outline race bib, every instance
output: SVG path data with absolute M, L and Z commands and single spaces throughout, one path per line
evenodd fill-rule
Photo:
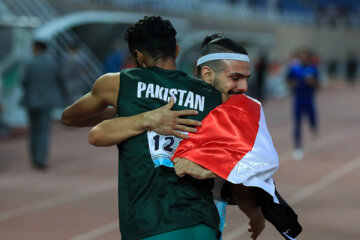
M 152 131 L 148 131 L 147 133 L 148 139 L 149 151 L 151 155 L 151 157 L 154 163 L 155 167 L 164 166 L 169 167 L 173 167 L 173 162 L 172 164 L 171 158 L 182 139 L 174 136 L 168 136 L 157 134 L 158 133 Z

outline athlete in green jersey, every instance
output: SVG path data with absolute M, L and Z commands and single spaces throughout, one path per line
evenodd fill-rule
M 127 35 L 130 51 L 134 56 L 140 68 L 126 70 L 116 74 L 107 74 L 99 78 L 95 83 L 91 92 L 87 94 L 65 110 L 62 117 L 62 122 L 67 125 L 78 126 L 91 126 L 111 117 L 117 112 L 124 126 L 128 126 L 126 134 L 135 136 L 119 145 L 119 204 L 120 228 L 123 239 L 141 239 L 150 237 L 149 239 L 216 239 L 216 233 L 218 229 L 219 217 L 213 201 L 211 190 L 213 185 L 213 180 L 198 180 L 189 176 L 179 178 L 171 167 L 170 157 L 180 139 L 175 136 L 184 137 L 181 133 L 174 132 L 174 136 L 165 136 L 160 134 L 163 129 L 157 129 L 152 124 L 151 118 L 155 118 L 160 110 L 167 111 L 174 101 L 174 109 L 179 111 L 172 114 L 172 129 L 184 131 L 195 131 L 190 127 L 199 123 L 189 119 L 178 118 L 182 115 L 199 113 L 192 118 L 200 120 L 210 111 L 221 103 L 221 93 L 205 83 L 186 74 L 176 70 L 175 60 L 178 50 L 175 39 L 175 31 L 169 21 L 165 21 L 158 17 L 146 17 L 129 28 Z M 170 100 L 170 102 L 165 108 L 149 111 L 160 107 Z M 100 136 L 92 135 L 90 142 L 94 141 Z M 184 234 L 189 233 L 188 237 L 184 238 Z M 201 234 L 193 234 L 200 230 Z
M 246 92 L 247 88 L 247 78 L 249 77 L 250 69 L 249 63 L 243 61 L 223 60 L 214 60 L 200 66 L 198 70 L 199 76 L 209 84 L 214 86 L 223 93 L 223 100 L 225 100 L 232 94 Z M 235 200 L 240 208 L 249 218 L 250 231 L 252 232 L 252 239 L 256 239 L 263 229 L 265 220 L 258 205 L 255 203 L 253 194 L 245 187 L 241 185 L 232 185 Z M 123 126 L 119 123 L 120 118 L 116 118 L 102 122 L 92 129 L 89 137 L 95 141 L 90 142 L 96 146 L 100 146 L 109 145 L 123 141 L 125 132 Z M 202 55 L 217 53 L 226 53 L 233 52 L 247 55 L 246 51 L 233 41 L 218 35 L 211 35 L 204 40 L 204 46 L 202 51 Z M 202 167 L 184 159 L 175 161 L 175 170 L 178 176 L 183 176 L 186 174 L 198 178 L 215 177 L 212 173 Z M 223 206 L 226 206 L 223 201 L 215 201 Z M 164 109 L 169 109 L 169 105 L 161 108 Z M 150 87 L 148 95 L 152 92 Z M 147 88 L 144 85 L 143 92 Z M 169 114 L 165 110 L 164 115 Z M 220 197 L 217 194 L 215 198 Z M 163 122 L 166 123 L 165 117 Z M 116 134 L 113 133 L 115 129 Z M 217 41 L 211 41 L 217 39 Z

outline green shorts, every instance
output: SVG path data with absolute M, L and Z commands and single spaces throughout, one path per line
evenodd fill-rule
M 183 228 L 163 233 L 146 238 L 142 239 L 145 240 L 197 240 L 218 240 L 217 235 L 215 230 L 209 226 L 205 224 L 201 224 L 190 227 L 184 228 Z

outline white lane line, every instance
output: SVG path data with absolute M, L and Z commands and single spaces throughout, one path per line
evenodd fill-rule
M 97 237 L 101 236 L 109 232 L 120 229 L 119 228 L 119 221 L 117 220 L 104 225 L 94 229 L 91 231 L 75 237 L 68 240 L 88 240 L 93 239 Z
M 311 184 L 304 188 L 300 191 L 289 198 L 289 203 L 291 204 L 295 204 L 312 195 L 313 195 L 320 190 L 328 186 L 340 178 L 349 173 L 352 171 L 356 170 L 360 165 L 360 156 L 359 156 L 354 159 L 348 162 L 344 165 L 336 170 L 331 172 L 312 184 Z
M 16 208 L 12 210 L 0 213 L 0 222 L 31 213 L 41 210 L 56 206 L 61 204 L 79 199 L 85 197 L 100 193 L 117 187 L 117 178 L 112 178 L 112 179 L 104 182 L 100 184 L 93 186 L 74 191 L 67 194 L 62 195 L 48 198 L 31 204 Z

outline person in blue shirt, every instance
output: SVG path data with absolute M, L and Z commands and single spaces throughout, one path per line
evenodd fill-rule
M 292 65 L 289 68 L 287 76 L 287 82 L 291 89 L 294 97 L 293 107 L 294 123 L 294 141 L 295 149 L 292 157 L 296 160 L 300 160 L 303 158 L 304 154 L 302 147 L 301 129 L 303 116 L 307 115 L 309 118 L 311 129 L 313 133 L 317 133 L 317 117 L 315 103 L 315 93 L 318 87 L 319 83 L 319 76 L 317 66 L 311 62 L 312 56 L 312 52 L 308 49 L 301 49 L 298 53 L 299 62 Z

